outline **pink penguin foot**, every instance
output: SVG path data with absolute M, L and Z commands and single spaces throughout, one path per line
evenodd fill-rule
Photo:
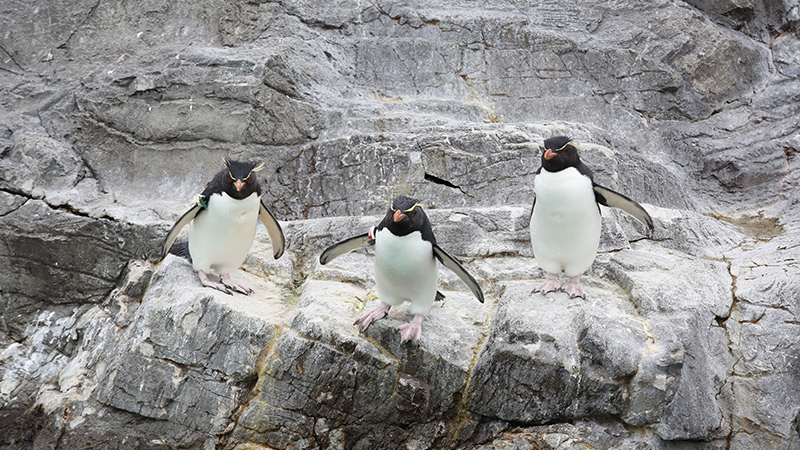
M 227 294 L 232 295 L 231 290 L 227 286 L 222 283 L 212 282 L 208 277 L 203 271 L 198 271 L 198 275 L 200 279 L 202 285 L 208 287 L 218 290 Z
M 401 344 L 407 341 L 411 341 L 418 345 L 421 336 L 421 326 L 424 319 L 424 315 L 416 314 L 412 320 L 402 325 L 398 328 L 400 332 L 401 336 Z
M 547 273 L 545 281 L 538 285 L 532 292 L 537 292 L 546 293 L 558 290 L 561 286 L 557 276 L 551 273 Z
M 379 320 L 385 317 L 392 306 L 385 303 L 381 302 L 377 307 L 365 313 L 356 320 L 355 324 L 360 324 L 361 328 L 361 332 L 364 332 L 374 321 Z
M 243 294 L 245 295 L 249 295 L 253 293 L 253 289 L 243 285 L 236 282 L 231 279 L 230 274 L 221 275 L 220 280 L 223 285 L 232 290 Z
M 579 297 L 583 299 L 586 299 L 586 294 L 580 283 L 580 275 L 572 277 L 560 288 L 567 293 L 572 297 Z

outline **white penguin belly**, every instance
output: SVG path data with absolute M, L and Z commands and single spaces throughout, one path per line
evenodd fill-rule
M 421 233 L 417 231 L 401 237 L 393 235 L 388 229 L 384 228 L 376 234 L 375 263 L 375 271 L 376 283 L 379 298 L 385 303 L 394 306 L 398 305 L 405 301 L 411 301 L 410 311 L 414 314 L 427 314 L 434 301 L 438 284 L 438 262 L 433 255 L 432 243 L 422 240 Z
M 537 262 L 541 268 L 550 273 L 558 273 L 562 271 L 570 277 L 580 275 L 590 267 L 594 260 L 598 249 L 601 229 L 601 217 L 595 198 L 591 180 L 581 174 L 574 168 L 568 168 L 552 174 L 543 169 L 534 180 L 536 199 L 530 225 L 531 241 Z
M 255 236 L 259 206 L 258 194 L 254 193 L 242 200 L 236 200 L 224 193 L 214 194 L 208 199 L 208 208 L 197 215 L 190 225 L 189 238 L 189 250 L 194 269 L 206 272 L 210 271 L 220 275 L 229 273 L 237 269 L 244 261 L 247 256 Z

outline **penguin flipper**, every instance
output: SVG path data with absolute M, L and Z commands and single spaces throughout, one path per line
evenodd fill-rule
M 258 215 L 259 219 L 266 229 L 272 245 L 274 259 L 279 259 L 283 254 L 285 250 L 285 238 L 281 228 L 278 222 L 264 204 L 261 200 Z
M 605 206 L 614 207 L 624 211 L 632 216 L 648 227 L 649 231 L 653 231 L 654 227 L 653 221 L 650 215 L 641 205 L 624 195 L 602 186 L 594 184 L 593 188 L 597 202 Z
M 185 226 L 195 218 L 195 217 L 204 207 L 199 202 L 196 203 L 178 219 L 169 232 L 164 240 L 162 248 L 162 259 L 166 257 L 173 243 L 183 228 Z
M 441 263 L 457 275 L 469 288 L 478 300 L 482 303 L 484 303 L 484 296 L 482 290 L 472 275 L 468 272 L 453 258 L 437 245 L 433 243 L 433 250 L 434 254 Z
M 375 241 L 370 237 L 370 233 L 365 233 L 365 234 L 353 237 L 328 247 L 320 256 L 320 263 L 324 265 L 336 258 L 342 255 L 357 249 L 365 247 L 369 245 L 373 245 Z

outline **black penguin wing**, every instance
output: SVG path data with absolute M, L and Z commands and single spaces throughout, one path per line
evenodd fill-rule
M 534 189 L 534 196 L 533 201 L 531 207 L 531 211 L 529 217 L 529 224 L 532 219 L 533 214 L 536 201 L 536 194 Z M 535 176 L 539 175 L 543 169 L 543 166 L 540 166 L 533 175 Z
M 650 215 L 641 205 L 629 198 L 608 188 L 593 183 L 596 202 L 605 206 L 614 207 L 622 210 L 629 214 L 648 227 L 651 232 L 654 228 L 653 221 Z
M 320 263 L 324 265 L 336 258 L 342 255 L 363 247 L 374 244 L 374 239 L 370 238 L 369 232 L 365 234 L 353 237 L 340 242 L 329 247 L 320 255 Z
M 453 258 L 434 242 L 433 249 L 434 254 L 442 264 L 453 272 L 465 283 L 480 302 L 484 304 L 484 296 L 482 290 L 472 275 L 468 272 Z
M 273 251 L 274 258 L 277 259 L 283 255 L 285 248 L 285 238 L 279 223 L 264 204 L 261 200 L 258 215 L 259 219 L 266 229 L 270 239 Z
M 176 221 L 172 228 L 171 228 L 163 242 L 162 251 L 162 259 L 167 255 L 173 243 L 183 228 L 185 226 L 195 218 L 197 214 L 203 210 L 204 206 L 198 201 Z
M 532 221 L 536 200 L 535 194 L 534 197 L 532 204 L 531 209 L 529 216 L 529 223 Z
M 529 223 L 532 218 L 536 200 L 536 195 L 534 190 L 534 198 L 532 203 L 531 210 L 529 217 Z M 535 176 L 540 174 L 543 168 L 541 165 L 534 174 Z

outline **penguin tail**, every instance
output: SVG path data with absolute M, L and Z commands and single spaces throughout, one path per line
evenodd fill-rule
M 169 253 L 187 259 L 191 264 L 192 260 L 190 253 L 189 254 L 188 242 L 177 242 L 172 245 L 169 250 Z

